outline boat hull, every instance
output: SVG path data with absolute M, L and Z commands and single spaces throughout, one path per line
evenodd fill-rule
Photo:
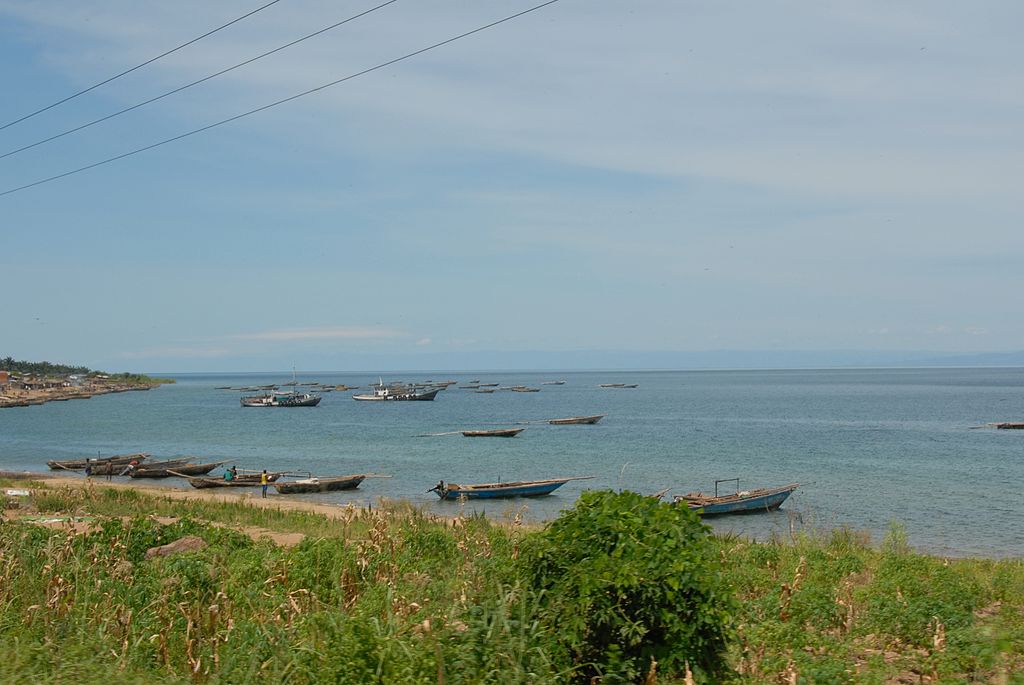
M 761 513 L 778 509 L 799 485 L 794 484 L 777 488 L 752 491 L 747 496 L 737 495 L 714 498 L 694 498 L 687 496 L 677 497 L 676 501 L 680 504 L 684 503 L 692 510 L 696 511 L 703 517 L 733 514 Z
M 225 487 L 255 487 L 261 485 L 261 479 L 260 475 L 247 475 L 243 476 L 236 476 L 234 480 L 228 481 L 222 478 L 204 477 L 192 477 L 188 479 L 191 486 L 198 489 Z M 272 483 L 282 475 L 274 472 L 274 474 L 268 474 L 268 482 Z
M 436 389 L 424 392 L 397 393 L 391 394 L 357 394 L 352 396 L 353 399 L 359 401 L 433 401 L 440 390 Z
M 481 430 L 462 431 L 462 435 L 465 437 L 496 437 L 509 438 L 514 437 L 525 429 L 519 428 L 517 429 Z
M 340 477 L 319 479 L 315 482 L 286 481 L 274 483 L 275 488 L 279 494 L 292 494 L 319 493 L 333 491 L 355 489 L 365 480 L 366 475 L 355 475 Z
M 575 417 L 548 420 L 548 423 L 552 425 L 590 425 L 595 424 L 601 420 L 605 415 L 595 415 L 597 416 Z
M 132 471 L 129 475 L 133 478 L 163 478 L 175 476 L 201 476 L 205 475 L 225 462 L 216 462 L 218 463 L 198 464 L 186 464 L 174 467 L 166 468 L 138 468 Z
M 87 464 L 91 464 L 94 469 L 100 466 L 113 465 L 127 466 L 132 460 L 142 462 L 150 456 L 147 452 L 137 454 L 123 455 L 85 460 L 55 460 L 47 461 L 47 466 L 52 470 L 81 470 L 85 468 Z
M 482 486 L 461 486 L 453 484 L 442 490 L 434 490 L 442 500 L 457 500 L 461 498 L 472 499 L 488 499 L 547 496 L 566 483 L 568 480 L 553 481 L 533 483 L 517 483 Z
M 322 398 L 318 395 L 303 394 L 305 395 L 283 396 L 261 396 L 243 397 L 240 401 L 242 407 L 316 407 L 320 402 Z

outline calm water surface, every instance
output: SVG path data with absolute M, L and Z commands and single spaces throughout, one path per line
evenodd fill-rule
M 568 483 L 550 497 L 473 505 L 493 516 L 511 515 L 525 505 L 528 518 L 549 519 L 571 504 L 585 488 L 626 488 L 649 494 L 671 486 L 673 493 L 713 490 L 715 479 L 739 477 L 743 488 L 802 483 L 780 513 L 716 519 L 713 527 L 759 538 L 796 529 L 826 530 L 840 526 L 869 531 L 879 541 L 894 520 L 904 524 L 912 544 L 926 551 L 953 555 L 1024 556 L 1024 431 L 970 430 L 989 421 L 1024 421 L 1024 369 L 881 370 L 688 372 L 438 373 L 384 377 L 388 380 L 472 380 L 543 388 L 539 393 L 496 392 L 488 395 L 451 387 L 431 402 L 368 403 L 352 401 L 350 392 L 326 393 L 318 408 L 241 408 L 236 393 L 215 388 L 286 381 L 287 374 L 180 375 L 177 383 L 154 390 L 0 411 L 0 469 L 46 471 L 45 460 L 144 451 L 159 457 L 194 455 L 207 460 L 234 459 L 240 468 L 305 471 L 324 476 L 375 471 L 393 477 L 366 481 L 358 491 L 314 496 L 323 502 L 364 504 L 380 497 L 408 499 L 439 513 L 452 514 L 460 507 L 425 492 L 439 479 L 463 483 L 594 475 L 593 480 Z M 531 424 L 516 439 L 468 439 L 458 435 L 424 437 L 420 434 L 495 427 L 516 422 L 602 413 L 608 416 L 593 427 Z M 301 374 L 299 380 L 366 386 L 376 375 Z M 637 389 L 601 389 L 599 383 L 639 383 Z M 567 380 L 562 386 L 540 385 L 555 378 Z

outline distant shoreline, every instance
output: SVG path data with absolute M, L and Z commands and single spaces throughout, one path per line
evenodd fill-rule
M 147 391 L 162 384 L 161 382 L 136 384 L 113 384 L 90 387 L 62 387 L 27 390 L 7 390 L 8 394 L 0 395 L 0 409 L 41 405 L 48 402 L 90 399 L 95 396 L 136 391 Z

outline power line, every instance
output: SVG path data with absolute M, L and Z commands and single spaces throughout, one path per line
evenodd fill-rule
M 540 4 L 469 31 L 347 76 L 274 102 L 167 139 L 69 171 L 0 192 L 1 197 L 57 180 L 129 157 L 197 134 L 272 108 L 395 64 L 499 25 L 554 4 L 560 0 L 548 0 Z
M 381 4 L 305 36 L 232 66 L 162 94 L 89 122 L 19 148 L 0 154 L 0 159 L 8 157 L 44 144 L 90 127 L 157 101 L 217 77 L 319 35 L 394 3 L 399 0 L 388 0 Z
M 270 2 L 178 46 L 137 65 L 108 78 L 62 99 L 1 126 L 0 130 L 3 130 L 80 96 L 115 80 L 199 41 L 255 14 L 275 4 L 281 0 L 271 0 Z

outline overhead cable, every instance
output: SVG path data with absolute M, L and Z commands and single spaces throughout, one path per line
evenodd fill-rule
M 249 12 L 176 47 L 117 74 L 51 104 L 21 117 L 15 120 L 0 126 L 0 131 L 67 102 L 141 68 L 201 40 L 257 13 L 281 1 L 282 0 L 271 0 L 271 1 Z
M 52 136 L 4 153 L 0 155 L 0 159 L 8 157 L 85 129 L 157 101 L 217 77 L 319 35 L 394 3 L 399 0 L 388 0 L 381 4 L 271 50 L 222 70 L 131 106 Z
M 560 0 L 548 0 L 540 4 L 477 28 L 347 76 L 251 110 L 146 146 L 59 174 L 0 192 L 1 197 L 60 179 L 120 160 L 197 134 L 272 108 L 395 64 L 462 39 L 554 4 Z

